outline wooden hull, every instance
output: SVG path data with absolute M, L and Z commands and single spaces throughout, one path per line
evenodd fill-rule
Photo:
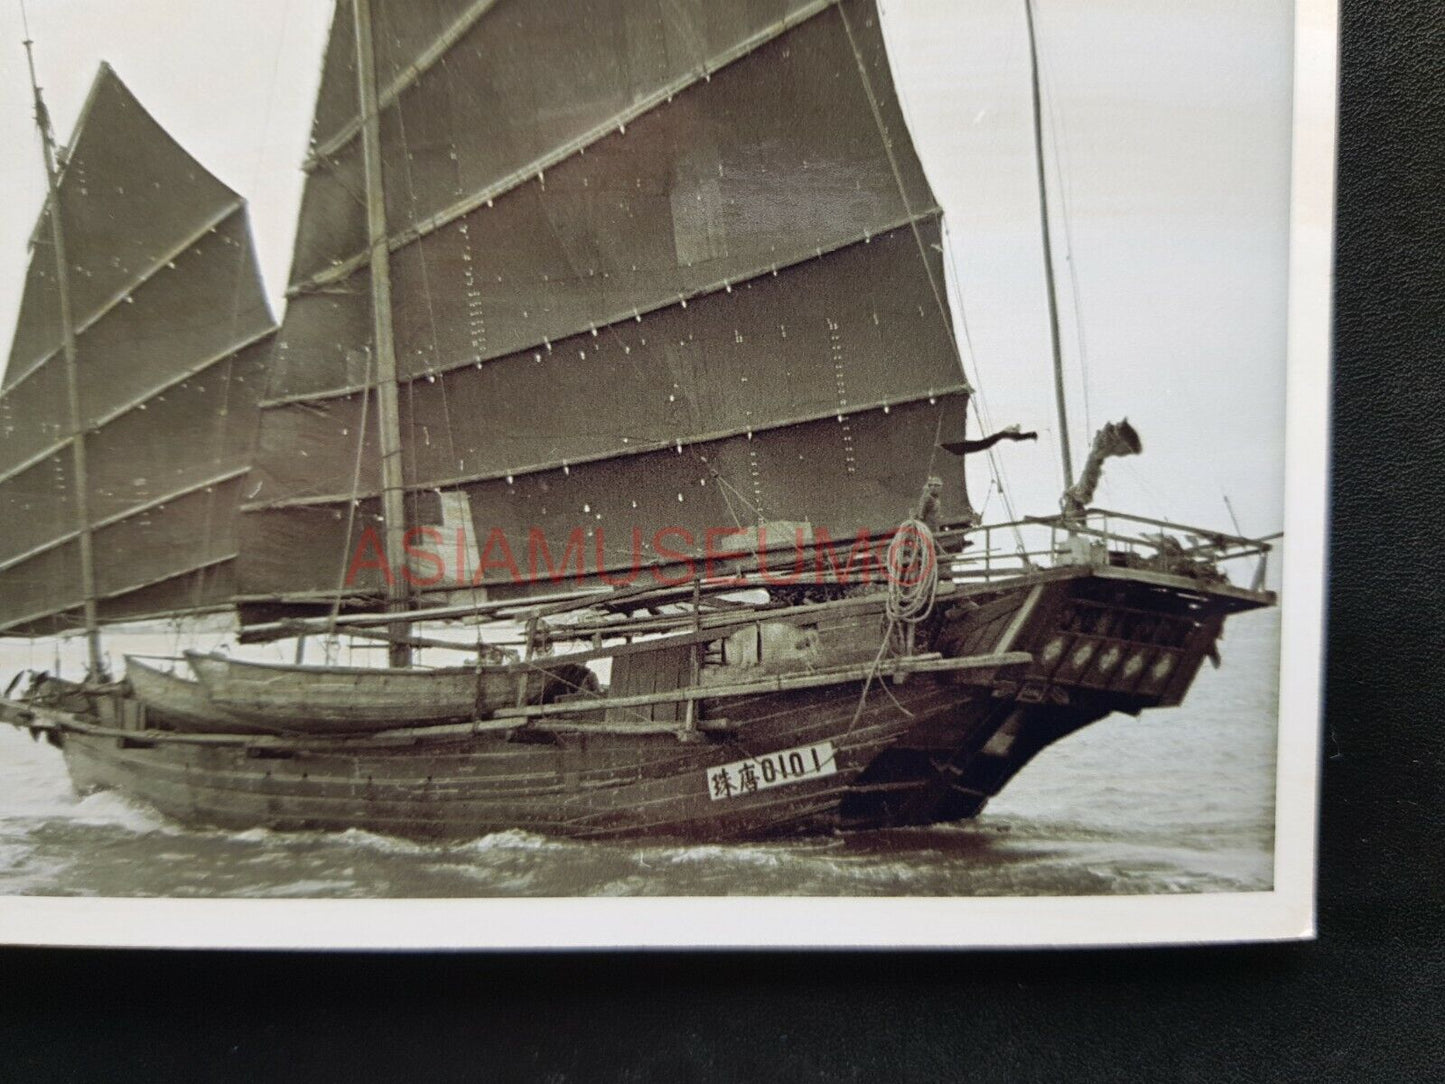
M 694 729 L 680 733 L 673 721 L 607 726 L 611 712 L 556 704 L 544 715 L 354 739 L 190 738 L 62 725 L 52 731 L 78 787 L 124 790 L 184 823 L 229 828 L 366 830 L 415 838 L 466 838 L 510 828 L 577 837 L 659 836 L 714 840 L 935 823 L 973 817 L 1042 747 L 1110 713 L 1177 704 L 1215 644 L 1227 613 L 1262 605 L 1262 596 L 1222 592 L 1131 572 L 1065 570 L 953 595 L 927 630 L 932 643 L 949 654 L 1023 660 L 991 669 L 912 673 L 902 680 L 859 680 L 743 695 L 700 693 Z M 876 613 L 862 613 L 857 621 L 876 628 Z
M 826 695 L 788 694 L 728 706 L 732 713 L 748 712 L 748 737 L 682 742 L 672 735 L 557 733 L 527 736 L 488 735 L 381 753 L 314 750 L 285 755 L 187 745 L 145 747 L 143 742 L 67 734 L 63 747 L 74 780 L 80 788 L 113 787 L 144 799 L 180 821 L 228 828 L 359 829 L 417 838 L 466 838 L 509 827 L 565 836 L 658 835 L 718 839 L 827 828 L 850 782 L 919 717 L 943 720 L 956 714 L 958 694 L 931 682 L 895 690 L 915 719 L 905 716 L 880 692 L 850 731 L 859 696 L 856 685 Z M 723 765 L 791 748 L 809 747 L 830 740 L 833 746 L 836 771 L 748 794 L 714 797 L 714 773 Z
M 517 703 L 523 671 L 509 667 L 482 667 L 417 670 L 348 667 L 292 666 L 235 660 L 217 655 L 187 653 L 188 661 L 209 701 L 229 712 L 276 729 L 315 734 L 347 734 L 476 718 Z M 527 675 L 526 701 L 541 696 L 547 676 L 534 670 Z

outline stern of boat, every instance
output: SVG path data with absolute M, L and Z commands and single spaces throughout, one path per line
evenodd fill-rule
M 1135 715 L 1147 709 L 1180 705 L 1206 660 L 1220 665 L 1219 642 L 1228 616 L 1275 604 L 1275 595 L 1263 588 L 1269 543 L 1108 513 L 1092 513 L 1085 520 L 1041 519 L 979 531 L 982 548 L 953 562 L 931 631 L 932 647 L 946 657 L 1024 652 L 1033 660 L 996 677 L 987 690 L 962 699 L 947 726 L 934 720 L 907 733 L 861 773 L 840 805 L 840 826 L 861 829 L 944 822 L 974 817 L 1041 749 L 1117 711 Z M 990 545 L 993 532 L 1026 528 L 1049 537 L 1033 550 L 1022 544 L 1023 530 L 1014 533 L 1012 553 Z M 1227 560 L 1256 559 L 1250 588 L 1235 586 L 1221 570 Z M 1157 530 L 1122 534 L 1120 519 Z

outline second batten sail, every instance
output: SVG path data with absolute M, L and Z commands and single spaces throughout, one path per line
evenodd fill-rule
M 235 518 L 247 470 L 274 323 L 260 283 L 244 200 L 205 170 L 157 124 L 107 65 L 97 75 L 58 174 L 56 189 L 66 257 L 64 271 L 73 331 L 80 432 L 69 417 L 58 269 L 48 208 L 34 232 L 21 309 L 0 397 L 0 635 L 34 636 L 74 630 L 83 624 L 87 578 L 93 579 L 95 616 L 103 623 L 228 607 L 234 594 Z M 75 477 L 74 441 L 85 442 L 86 482 L 83 495 Z M 81 533 L 92 535 L 93 577 L 84 575 Z
M 641 0 L 431 2 L 372 0 L 408 527 L 442 526 L 460 506 L 489 591 L 524 589 L 486 541 L 498 532 L 518 549 L 536 532 L 558 557 L 583 528 L 587 569 L 628 570 L 633 530 L 649 539 L 672 527 L 700 544 L 708 528 L 804 522 L 839 537 L 898 523 L 935 466 L 935 444 L 962 436 L 967 391 L 944 295 L 939 210 L 911 145 L 894 92 L 876 7 L 868 0 L 760 0 L 727 4 Z M 339 2 L 325 64 L 285 317 L 241 527 L 243 616 L 262 618 L 295 604 L 378 603 L 386 594 L 377 569 L 352 567 L 367 530 L 381 528 L 377 402 L 352 11 Z M 945 493 L 946 512 L 966 508 L 960 477 Z

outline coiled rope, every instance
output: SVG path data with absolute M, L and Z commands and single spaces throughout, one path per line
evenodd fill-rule
M 844 735 L 852 732 L 861 717 L 870 688 L 891 645 L 904 656 L 912 654 L 914 628 L 932 614 L 935 604 L 939 579 L 937 550 L 932 530 L 921 520 L 914 518 L 903 522 L 895 532 L 885 554 L 887 589 L 885 608 L 885 627 L 879 649 L 864 681 L 855 713 Z M 905 715 L 913 714 L 895 699 L 884 683 L 883 689 Z
M 933 534 L 927 524 L 915 518 L 905 521 L 895 532 L 886 552 L 887 593 L 886 612 L 891 629 L 900 625 L 915 625 L 929 617 L 934 609 L 939 579 L 937 550 Z

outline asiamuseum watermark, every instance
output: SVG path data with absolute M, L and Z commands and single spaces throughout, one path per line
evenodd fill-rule
M 376 573 L 389 586 L 398 579 L 416 588 L 491 584 L 503 579 L 514 584 L 581 582 L 594 579 L 615 587 L 631 587 L 648 577 L 661 586 L 676 586 L 699 579 L 717 585 L 790 587 L 809 584 L 860 585 L 895 583 L 910 587 L 931 576 L 938 560 L 933 537 L 911 524 L 878 534 L 865 529 L 835 539 L 825 527 L 793 527 L 790 538 L 769 537 L 768 528 L 708 527 L 699 535 L 682 526 L 666 526 L 648 534 L 635 526 L 621 547 L 610 541 L 603 528 L 574 528 L 560 545 L 539 527 L 529 528 L 525 540 L 509 538 L 501 528 L 492 528 L 480 544 L 462 527 L 450 532 L 435 526 L 412 526 L 402 536 L 403 561 L 390 560 L 380 531 L 368 525 L 353 548 L 345 582 L 349 588 L 365 573 Z

